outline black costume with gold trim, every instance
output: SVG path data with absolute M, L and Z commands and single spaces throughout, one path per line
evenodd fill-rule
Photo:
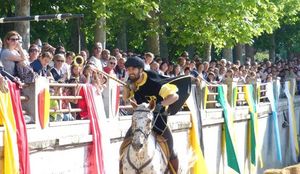
M 190 93 L 191 85 L 191 77 L 187 76 L 182 76 L 170 78 L 159 74 L 153 71 L 143 71 L 143 81 L 135 84 L 136 90 L 132 93 L 138 105 L 144 102 L 149 103 L 149 101 L 154 99 L 158 104 L 166 97 L 171 94 L 177 93 L 179 95 L 179 99 L 176 102 L 169 106 L 168 113 L 172 115 L 176 114 L 181 108 L 184 103 L 188 97 Z M 160 110 L 160 113 L 154 112 L 154 126 L 153 130 L 161 135 L 166 128 L 167 119 L 167 115 L 163 115 L 165 114 L 164 110 Z M 163 116 L 157 116 L 161 114 Z
M 191 76 L 182 76 L 171 78 L 166 77 L 159 74 L 153 71 L 143 71 L 143 81 L 139 83 L 135 83 L 136 90 L 131 92 L 131 97 L 134 97 L 137 103 L 140 104 L 144 102 L 149 103 L 150 100 L 155 99 L 157 103 L 156 106 L 160 105 L 161 101 L 166 97 L 171 94 L 178 93 L 179 99 L 168 107 L 167 112 L 165 112 L 165 109 L 158 109 L 156 108 L 153 114 L 154 115 L 153 122 L 153 131 L 161 136 L 165 139 L 168 146 L 170 152 L 169 161 L 169 165 L 172 173 L 176 173 L 178 168 L 178 159 L 173 147 L 173 139 L 172 134 L 170 130 L 167 125 L 167 119 L 169 114 L 173 115 L 177 113 L 182 107 L 186 100 L 189 96 L 191 89 Z M 132 134 L 131 126 L 125 136 L 125 140 L 129 138 Z M 136 67 L 129 63 L 127 67 L 131 66 Z M 136 63 L 136 61 L 132 59 L 132 63 Z

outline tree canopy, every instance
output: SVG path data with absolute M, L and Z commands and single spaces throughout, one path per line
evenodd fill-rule
M 90 46 L 94 41 L 96 22 L 100 17 L 106 19 L 106 27 L 108 47 L 117 47 L 121 33 L 126 35 L 128 48 L 138 51 L 142 51 L 146 50 L 145 43 L 146 37 L 152 33 L 157 33 L 166 38 L 167 44 L 179 49 L 182 47 L 192 46 L 197 49 L 201 48 L 204 44 L 212 44 L 215 48 L 231 47 L 239 43 L 252 43 L 257 40 L 262 35 L 274 33 L 285 33 L 279 35 L 280 40 L 291 40 L 293 46 L 299 39 L 299 34 L 297 30 L 299 27 L 299 19 L 300 1 L 296 0 L 242 0 L 238 1 L 232 0 L 204 0 L 200 1 L 196 0 L 94 0 L 66 0 L 62 1 L 56 0 L 36 0 L 31 2 L 31 15 L 42 14 L 67 13 L 81 13 L 85 16 L 81 27 L 84 40 Z M 74 32 L 76 29 L 76 23 L 72 20 L 68 21 L 31 22 L 31 33 L 32 39 L 40 38 L 55 45 L 63 44 L 68 48 L 74 48 L 73 44 L 74 40 Z M 4 0 L 5 6 L 2 6 L 0 10 L 2 17 L 9 16 L 13 16 L 14 10 L 14 5 L 8 0 Z M 1 37 L 5 35 L 4 31 L 0 31 Z

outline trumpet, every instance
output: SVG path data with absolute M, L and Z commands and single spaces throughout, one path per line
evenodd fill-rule
M 79 56 L 75 56 L 73 59 L 73 64 L 79 66 L 83 66 L 85 62 L 84 58 L 82 56 L 78 55 Z

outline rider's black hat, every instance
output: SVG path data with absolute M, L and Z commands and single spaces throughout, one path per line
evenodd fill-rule
M 132 57 L 128 58 L 126 62 L 125 63 L 125 67 L 127 68 L 129 67 L 142 68 L 144 69 L 144 61 L 140 58 L 136 56 L 134 57 Z

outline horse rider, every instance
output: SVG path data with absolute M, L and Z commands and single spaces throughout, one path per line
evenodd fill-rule
M 167 107 L 177 101 L 179 97 L 177 93 L 177 85 L 167 83 L 168 80 L 167 77 L 159 75 L 153 71 L 148 71 L 144 70 L 144 62 L 141 58 L 137 57 L 131 57 L 125 62 L 125 66 L 129 77 L 127 83 L 129 88 L 124 87 L 123 96 L 124 101 L 130 98 L 134 98 L 137 104 L 140 104 L 144 102 L 149 103 L 150 100 L 156 100 L 156 107 L 153 113 L 154 116 L 152 126 L 153 124 L 153 131 L 157 134 L 162 135 L 167 142 L 170 152 L 170 163 L 177 174 L 178 168 L 178 159 L 177 155 L 174 151 L 173 146 L 173 139 L 172 134 L 170 130 L 167 125 L 167 118 L 168 116 Z M 133 135 L 130 127 L 125 136 L 125 139 Z

